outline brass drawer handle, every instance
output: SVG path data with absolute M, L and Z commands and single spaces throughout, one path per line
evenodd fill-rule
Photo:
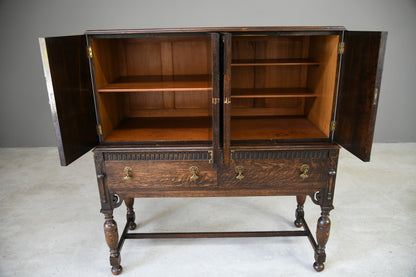
M 123 171 L 125 175 L 124 180 L 131 180 L 131 179 L 133 175 L 133 169 L 130 167 L 125 167 Z
M 235 172 L 239 174 L 235 177 L 239 180 L 241 180 L 245 177 L 241 174 L 243 174 L 245 170 L 243 166 L 239 165 L 235 167 Z
M 310 166 L 306 164 L 303 164 L 300 168 L 301 173 L 300 176 L 303 180 L 304 180 L 309 177 L 308 173 L 310 169 Z
M 191 166 L 189 169 L 189 170 L 192 175 L 190 178 L 191 181 L 195 181 L 199 179 L 199 175 L 198 177 L 199 172 L 199 168 L 196 166 Z

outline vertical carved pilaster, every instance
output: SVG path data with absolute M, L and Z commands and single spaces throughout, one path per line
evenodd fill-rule
M 111 210 L 113 208 L 110 199 L 111 199 L 109 195 L 108 189 L 106 183 L 105 170 L 103 153 L 101 152 L 94 152 L 94 159 L 95 163 L 97 180 L 100 198 L 101 206 L 101 212 L 105 214 L 106 212 Z
M 117 275 L 121 273 L 122 269 L 120 262 L 121 262 L 120 255 L 118 248 L 118 231 L 116 222 L 113 220 L 113 216 L 112 213 L 106 213 L 105 216 L 104 230 L 106 241 L 110 249 L 110 263 L 112 266 L 112 270 L 111 270 L 114 275 Z
M 294 223 L 297 228 L 298 226 L 298 228 L 303 226 L 303 224 L 301 220 L 302 219 L 304 218 L 304 209 L 303 209 L 306 198 L 306 195 L 298 195 L 297 197 L 296 195 L 297 203 L 297 208 L 295 213 L 296 219 Z
M 136 227 L 137 226 L 135 222 L 135 213 L 133 208 L 134 202 L 134 198 L 126 198 L 124 201 L 126 205 L 127 209 L 127 220 L 129 227 L 130 230 L 134 230 Z
M 315 253 L 315 262 L 313 265 L 314 269 L 319 272 L 323 270 L 324 268 L 324 263 L 326 259 L 325 247 L 329 237 L 331 223 L 329 217 L 329 209 L 322 209 L 321 216 L 318 220 L 317 225 L 316 237 L 318 246 L 317 245 L 317 249 Z

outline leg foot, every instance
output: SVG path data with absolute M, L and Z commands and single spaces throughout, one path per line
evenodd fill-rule
M 129 226 L 129 230 L 135 230 L 137 226 L 136 223 L 132 222 L 130 222 Z
M 133 207 L 134 202 L 134 198 L 128 198 L 124 200 L 127 207 L 127 221 L 129 226 L 129 230 L 134 230 L 137 226 L 135 222 L 135 213 Z
M 119 275 L 122 271 L 122 266 L 118 266 L 116 269 L 116 267 L 112 267 L 112 270 L 111 271 L 113 275 Z
M 104 232 L 105 234 L 106 241 L 110 249 L 110 263 L 112 267 L 112 273 L 116 275 L 120 273 L 121 273 L 122 269 L 120 262 L 121 262 L 120 255 L 118 248 L 118 231 L 116 222 L 113 220 L 113 216 L 112 213 L 105 214 Z
M 297 197 L 296 195 L 297 203 L 298 203 L 297 208 L 295 213 L 296 219 L 294 222 L 295 226 L 299 228 L 303 226 L 302 220 L 300 220 L 304 218 L 304 211 L 303 206 L 305 202 L 306 198 L 306 195 L 298 195 Z
M 325 264 L 316 262 L 313 264 L 313 268 L 318 272 L 320 272 L 324 270 L 324 265 Z

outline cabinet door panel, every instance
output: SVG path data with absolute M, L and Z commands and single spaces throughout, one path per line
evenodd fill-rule
M 231 43 L 231 34 L 227 33 L 223 35 L 223 89 L 223 120 L 222 124 L 223 128 L 223 138 L 224 160 L 224 164 L 229 167 L 230 163 L 230 154 L 231 120 L 231 60 L 232 56 Z
M 89 67 L 89 63 L 86 51 L 86 40 L 85 36 L 72 36 L 68 37 L 40 38 L 40 44 L 44 69 L 52 115 L 57 139 L 61 165 L 67 165 L 81 156 L 99 143 L 99 139 L 96 132 L 96 118 L 94 106 L 93 92 Z
M 387 33 L 385 32 L 354 32 L 346 31 L 344 34 L 345 47 L 342 62 L 336 120 L 336 129 L 334 137 L 335 141 L 363 161 L 369 161 L 371 152 L 378 101 L 379 91 L 381 79 Z
M 220 35 L 216 33 L 210 33 L 211 40 L 212 76 L 212 86 L 213 90 L 212 99 L 212 111 L 213 133 L 213 163 L 218 164 L 220 160 L 219 154 L 220 134 L 220 100 L 220 39 Z

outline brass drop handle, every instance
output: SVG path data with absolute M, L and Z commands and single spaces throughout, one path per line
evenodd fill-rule
M 189 169 L 189 170 L 192 175 L 190 178 L 191 181 L 195 181 L 199 179 L 199 175 L 198 177 L 199 172 L 199 168 L 196 166 L 191 166 Z
M 245 169 L 243 166 L 239 165 L 235 167 L 235 171 L 238 175 L 235 177 L 239 180 L 241 180 L 245 177 L 242 174 L 244 173 Z
M 125 175 L 124 180 L 131 180 L 131 179 L 133 175 L 133 169 L 130 167 L 125 167 L 123 171 Z
M 310 169 L 310 166 L 306 164 L 303 164 L 300 168 L 301 173 L 300 176 L 303 180 L 304 180 L 309 177 L 308 173 Z

